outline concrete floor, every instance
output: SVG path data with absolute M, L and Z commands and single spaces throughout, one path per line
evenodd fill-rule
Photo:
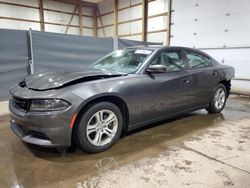
M 9 116 L 7 115 L 0 117 L 0 187 L 63 187 L 67 188 L 72 187 L 83 188 L 102 187 L 137 187 L 141 188 L 164 187 L 229 187 L 250 188 L 250 99 L 245 97 L 231 96 L 222 114 L 207 114 L 205 110 L 198 111 L 185 116 L 159 123 L 145 129 L 131 133 L 121 139 L 108 151 L 98 154 L 92 155 L 86 154 L 80 151 L 70 154 L 61 154 L 52 149 L 46 149 L 27 145 L 21 142 L 11 131 L 8 124 Z

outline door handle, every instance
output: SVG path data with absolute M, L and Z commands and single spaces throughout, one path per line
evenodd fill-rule
M 188 83 L 191 81 L 188 79 L 183 79 L 183 81 L 182 79 L 183 83 L 187 84 Z
M 212 75 L 215 76 L 219 75 L 218 74 L 217 71 L 213 71 Z

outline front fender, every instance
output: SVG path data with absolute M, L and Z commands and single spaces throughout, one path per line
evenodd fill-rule
M 123 97 L 121 97 L 118 93 L 104 92 L 106 93 L 97 94 L 87 97 L 89 98 L 84 99 L 82 103 L 80 104 L 76 110 L 76 113 L 78 113 L 88 104 L 92 101 L 93 101 L 100 98 L 107 97 L 117 97 L 124 101 L 126 104 L 126 102 Z

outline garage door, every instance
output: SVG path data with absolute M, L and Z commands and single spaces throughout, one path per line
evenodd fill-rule
M 233 81 L 233 91 L 237 93 L 250 93 L 250 39 L 249 35 L 250 31 L 250 24 L 249 20 L 250 16 L 250 1 L 246 0 L 210 0 L 212 1 L 204 0 L 196 0 L 198 1 L 190 0 L 172 0 L 171 41 L 171 45 L 176 45 L 200 48 L 215 58 L 222 63 L 234 66 L 236 71 L 236 77 Z

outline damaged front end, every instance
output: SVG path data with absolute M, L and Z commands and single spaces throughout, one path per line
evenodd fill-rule
M 109 72 L 99 71 L 82 71 L 80 72 L 65 72 L 45 73 L 35 74 L 28 77 L 23 81 L 19 83 L 20 88 L 21 87 L 26 87 L 29 89 L 40 91 L 48 90 L 53 89 L 57 89 L 80 83 L 92 81 L 109 78 L 122 76 L 126 74 Z
M 76 90 L 91 94 L 91 90 L 97 88 L 90 82 L 122 76 L 125 74 L 107 72 L 92 70 L 85 70 L 87 71 L 75 72 L 68 72 L 42 73 L 31 75 L 11 88 L 10 89 L 11 98 L 9 102 L 9 107 L 11 114 L 11 119 L 10 124 L 13 131 L 22 141 L 33 144 L 49 147 L 67 147 L 71 145 L 72 126 L 71 125 L 79 106 L 87 97 L 81 97 L 73 93 Z
M 10 114 L 11 118 L 10 123 L 12 131 L 23 141 L 27 143 L 43 146 L 50 147 L 59 147 L 70 146 L 71 142 L 71 132 L 70 123 L 75 111 L 75 105 L 70 101 L 74 101 L 80 103 L 82 100 L 75 96 L 73 96 L 71 100 L 64 95 L 58 93 L 59 90 L 41 91 L 36 91 L 17 85 L 11 89 L 10 92 L 12 96 L 9 101 L 9 106 Z

